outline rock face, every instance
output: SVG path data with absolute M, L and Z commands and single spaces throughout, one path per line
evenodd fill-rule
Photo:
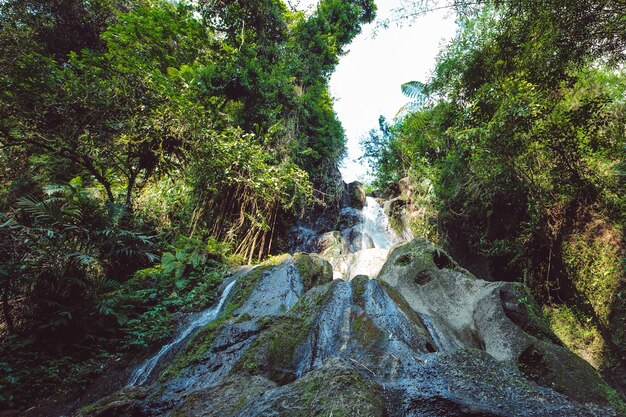
M 347 184 L 346 187 L 347 194 L 349 201 L 349 206 L 354 208 L 360 210 L 364 207 L 366 198 L 365 188 L 363 184 L 357 181 Z
M 503 282 L 488 282 L 476 279 L 443 252 L 422 238 L 393 247 L 375 280 L 360 274 L 349 280 L 332 280 L 333 267 L 320 256 L 304 254 L 282 257 L 272 264 L 262 265 L 239 278 L 228 299 L 224 314 L 195 335 L 154 382 L 144 386 L 127 388 L 76 413 L 82 416 L 260 416 L 416 416 L 439 417 L 464 416 L 620 416 L 610 405 L 603 382 L 591 366 L 560 345 L 523 287 Z
M 267 417 L 274 416 L 366 416 L 371 417 L 542 416 L 619 416 L 607 387 L 590 365 L 566 349 L 553 333 L 526 288 L 516 283 L 482 281 L 460 266 L 448 254 L 421 237 L 404 243 L 393 243 L 411 236 L 402 222 L 407 219 L 401 196 L 386 202 L 384 211 L 380 201 L 366 196 L 360 183 L 347 184 L 344 203 L 332 218 L 323 215 L 292 230 L 292 254 L 274 258 L 270 262 L 238 273 L 221 299 L 225 304 L 220 316 L 200 330 L 194 330 L 140 386 L 129 386 L 75 413 L 79 416 L 103 417 L 122 416 L 150 417 L 157 416 Z M 402 196 L 412 193 L 409 182 L 398 184 Z

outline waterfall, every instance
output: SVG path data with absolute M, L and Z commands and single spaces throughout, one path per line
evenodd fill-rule
M 384 249 L 390 248 L 394 242 L 393 232 L 391 231 L 388 218 L 381 205 L 372 197 L 367 196 L 366 199 L 366 206 L 364 206 L 362 211 L 363 215 L 363 236 L 368 235 L 372 238 L 375 248 Z
M 147 360 L 132 373 L 127 386 L 143 385 L 151 375 L 162 357 L 173 348 L 181 343 L 194 331 L 207 325 L 218 317 L 229 294 L 237 280 L 235 279 L 226 286 L 217 305 L 202 312 L 196 318 L 192 320 L 182 329 L 177 337 L 171 342 L 163 346 L 157 354 Z

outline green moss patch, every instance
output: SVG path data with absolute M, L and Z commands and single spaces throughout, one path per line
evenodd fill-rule
M 575 306 L 557 305 L 546 306 L 543 310 L 549 321 L 552 330 L 567 347 L 597 368 L 600 368 L 604 360 L 605 342 L 600 331 L 593 321 L 589 319 L 586 315 L 578 310 Z
M 281 385 L 291 382 L 295 379 L 295 366 L 293 362 L 293 358 L 297 348 L 305 341 L 310 331 L 317 313 L 332 295 L 333 283 L 322 286 L 318 286 L 309 291 L 300 299 L 287 316 L 268 318 L 258 324 L 262 327 L 261 335 L 257 338 L 239 361 L 234 367 L 233 374 L 243 372 L 253 375 L 263 375 Z
M 252 375 L 263 375 L 281 385 L 291 382 L 295 379 L 295 368 L 293 362 L 293 357 L 298 346 L 304 342 L 310 330 L 310 320 L 292 317 L 275 317 L 267 331 L 257 339 L 234 368 L 234 373 L 242 371 Z
M 359 371 L 338 359 L 333 359 L 325 366 L 309 373 L 289 386 L 274 402 L 274 408 L 281 416 L 289 417 L 329 416 L 338 417 L 381 417 L 385 415 L 382 390 Z
M 332 281 L 333 277 L 333 273 L 332 266 L 326 260 L 319 256 L 314 254 L 304 254 L 298 253 L 293 256 L 294 263 L 300 274 L 306 291 L 318 285 L 321 285 Z
M 135 416 L 139 417 L 144 415 L 141 406 L 141 402 L 146 398 L 149 388 L 145 387 L 134 387 L 119 391 L 112 395 L 104 398 L 98 401 L 83 407 L 76 414 L 77 417 L 94 417 L 117 416 Z

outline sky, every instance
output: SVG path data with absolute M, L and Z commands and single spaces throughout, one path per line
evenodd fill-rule
M 362 31 L 348 47 L 348 53 L 340 58 L 340 62 L 330 81 L 330 90 L 335 100 L 335 110 L 344 127 L 348 141 L 348 156 L 340 168 L 345 182 L 357 180 L 368 182 L 367 167 L 360 163 L 354 161 L 361 153 L 359 142 L 371 129 L 378 127 L 378 119 L 381 114 L 389 119 L 393 118 L 401 107 L 410 100 L 401 94 L 400 85 L 413 80 L 425 82 L 434 67 L 435 59 L 440 47 L 453 38 L 456 28 L 454 17 L 447 11 L 436 11 L 417 19 L 409 26 L 381 29 L 373 36 L 374 23 L 364 26 Z M 389 17 L 392 9 L 399 6 L 401 0 L 377 0 L 378 11 L 377 20 Z M 301 0 L 299 6 L 304 8 L 317 3 L 317 0 Z

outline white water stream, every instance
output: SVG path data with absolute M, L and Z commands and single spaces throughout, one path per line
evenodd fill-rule
M 369 235 L 373 240 L 375 248 L 384 249 L 388 249 L 391 247 L 395 240 L 389 224 L 389 220 L 382 206 L 372 197 L 367 196 L 366 199 L 366 204 L 363 208 L 362 212 L 363 216 L 363 236 L 365 239 L 365 234 Z
M 330 260 L 334 267 L 334 279 L 341 279 L 350 280 L 357 275 L 366 275 L 373 279 L 377 276 L 386 260 L 389 250 L 393 244 L 399 241 L 395 233 L 391 230 L 388 218 L 383 208 L 374 197 L 366 197 L 366 204 L 363 208 L 360 215 L 361 223 L 356 227 L 361 236 L 361 249 L 342 256 L 338 262 Z M 348 247 L 353 246 L 348 243 Z
M 199 316 L 186 325 L 175 339 L 161 348 L 158 353 L 147 360 L 133 372 L 127 384 L 128 387 L 145 384 L 159 362 L 160 358 L 171 349 L 186 339 L 193 331 L 205 326 L 214 320 L 218 317 L 229 294 L 237 280 L 236 279 L 227 285 L 222 294 L 217 306 L 208 309 L 200 313 Z

